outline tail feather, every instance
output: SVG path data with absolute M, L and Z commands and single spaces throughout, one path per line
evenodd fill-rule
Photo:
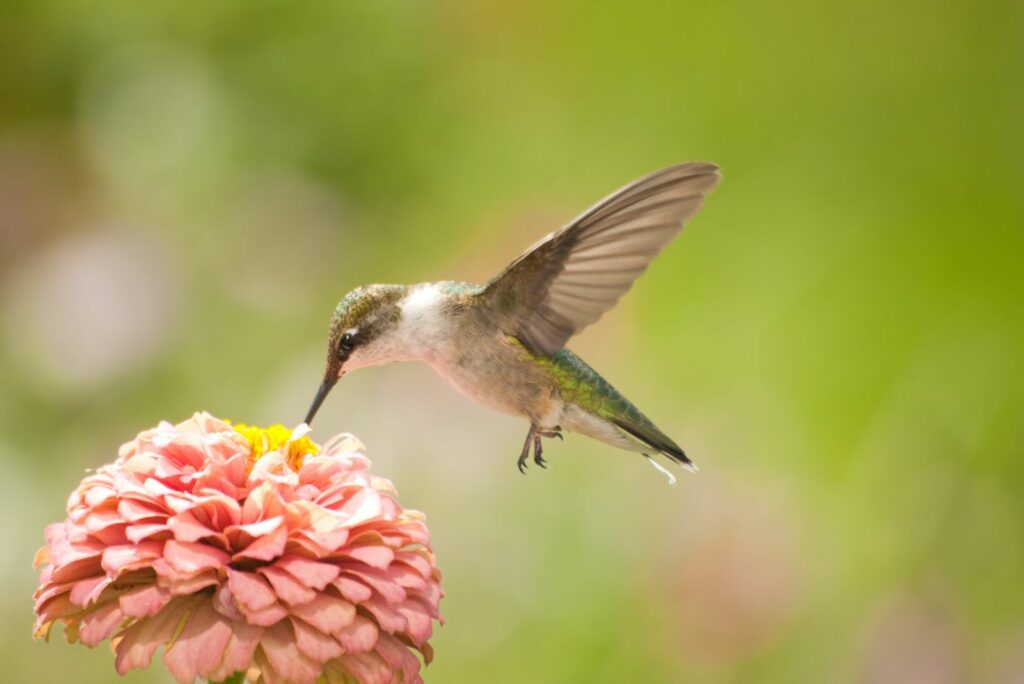
M 690 469 L 696 470 L 696 467 L 680 446 L 650 423 L 642 424 L 623 420 L 619 418 L 610 418 L 611 422 L 631 436 L 656 451 Z

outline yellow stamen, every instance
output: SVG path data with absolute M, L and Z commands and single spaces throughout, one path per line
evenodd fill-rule
M 319 453 L 319 446 L 305 436 L 292 441 L 292 430 L 280 424 L 276 424 L 265 428 L 241 423 L 233 424 L 229 421 L 225 421 L 233 427 L 252 446 L 252 461 L 254 462 L 267 453 L 274 451 L 281 451 L 285 456 L 289 466 L 296 471 L 300 469 L 306 455 Z

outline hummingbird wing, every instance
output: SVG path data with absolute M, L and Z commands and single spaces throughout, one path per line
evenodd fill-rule
M 654 172 L 616 191 L 586 211 L 566 226 L 542 239 L 523 254 L 487 285 L 481 296 L 486 297 L 491 308 L 528 348 L 538 354 L 551 355 L 560 350 L 572 335 L 596 320 L 615 304 L 645 270 L 654 257 L 679 233 L 683 226 L 701 207 L 704 196 L 720 182 L 718 165 L 691 161 Z

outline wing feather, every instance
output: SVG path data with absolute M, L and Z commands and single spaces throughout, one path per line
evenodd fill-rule
M 595 321 L 616 303 L 646 269 L 655 256 L 678 234 L 684 224 L 698 212 L 705 196 L 721 180 L 717 165 L 693 161 L 666 168 L 640 179 L 605 198 L 560 230 L 539 241 L 489 284 L 481 296 L 487 297 L 494 311 L 519 339 L 536 353 L 551 355 L 558 351 L 573 334 Z

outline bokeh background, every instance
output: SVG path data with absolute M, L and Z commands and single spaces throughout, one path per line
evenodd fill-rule
M 35 0 L 6 2 L 0 13 L 0 491 L 4 550 L 0 557 L 0 659 L 4 682 L 108 682 L 115 679 L 109 650 L 31 642 L 32 555 L 85 469 L 112 459 L 119 444 L 160 419 L 182 420 L 199 408 L 246 422 L 299 422 L 321 376 L 327 320 L 337 298 L 358 283 L 487 278 L 528 245 L 622 183 L 671 162 L 703 158 L 721 163 L 726 180 L 698 217 L 613 312 L 572 345 L 683 445 L 703 469 L 671 488 L 638 458 L 577 437 L 549 446 L 551 470 L 520 477 L 514 465 L 527 424 L 472 405 L 419 364 L 367 370 L 348 377 L 320 414 L 316 436 L 352 430 L 365 442 L 379 472 L 396 480 L 404 503 L 428 512 L 448 593 L 427 682 L 1019 682 L 1024 680 L 1024 334 L 1024 5 L 1018 2 L 732 1 L 686 3 L 494 2 L 135 3 Z M 169 682 L 159 664 L 125 682 Z

